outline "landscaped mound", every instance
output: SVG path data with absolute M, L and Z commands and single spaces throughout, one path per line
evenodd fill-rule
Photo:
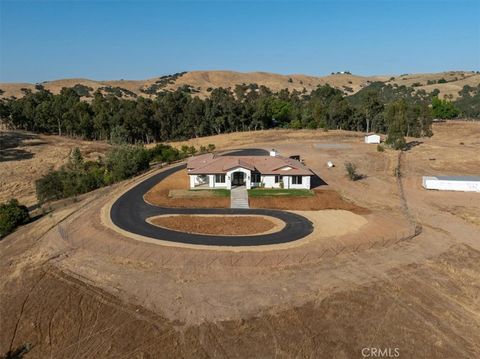
M 161 181 L 145 194 L 144 198 L 147 202 L 155 205 L 176 208 L 230 208 L 230 199 L 229 192 L 218 190 L 212 190 L 192 191 L 188 190 L 189 186 L 189 179 L 186 170 L 179 170 Z
M 158 216 L 148 221 L 153 224 L 167 229 L 189 233 L 215 235 L 237 236 L 246 235 L 255 235 L 267 233 L 276 232 L 283 228 L 284 223 L 277 219 L 268 217 L 250 215 L 228 216 L 206 215 L 170 215 L 166 216 Z
M 367 209 L 363 208 L 345 200 L 338 192 L 331 190 L 315 190 L 311 191 L 303 190 L 296 190 L 299 191 L 306 191 L 304 192 L 289 194 L 288 192 L 284 195 L 275 195 L 273 190 L 268 191 L 264 190 L 269 194 L 274 193 L 270 195 L 257 195 L 263 190 L 258 190 L 258 191 L 249 196 L 249 203 L 251 208 L 262 208 L 286 210 L 311 211 L 330 209 L 336 209 L 350 211 L 357 214 L 367 214 L 371 212 Z

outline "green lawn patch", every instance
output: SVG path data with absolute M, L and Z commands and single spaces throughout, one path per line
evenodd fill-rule
M 230 190 L 226 189 L 193 189 L 189 191 L 192 192 L 201 192 L 210 193 L 217 197 L 230 197 Z
M 309 197 L 314 195 L 313 191 L 306 189 L 262 189 L 258 188 L 256 189 L 252 189 L 248 190 L 249 196 L 253 197 L 276 196 L 284 196 Z
M 182 189 L 174 189 L 169 191 L 169 198 L 202 198 L 225 197 L 230 197 L 230 190 L 224 189 L 196 189 L 192 190 Z

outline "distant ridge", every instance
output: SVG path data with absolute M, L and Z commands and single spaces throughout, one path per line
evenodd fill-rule
M 64 87 L 73 87 L 78 84 L 87 87 L 90 95 L 98 89 L 105 94 L 110 93 L 123 98 L 133 98 L 139 96 L 154 98 L 158 92 L 166 90 L 173 91 L 182 86 L 189 86 L 192 94 L 203 98 L 209 96 L 210 91 L 214 88 L 222 87 L 234 89 L 235 85 L 256 83 L 267 87 L 274 91 L 285 89 L 310 92 L 319 85 L 329 84 L 334 87 L 342 90 L 347 95 L 353 94 L 372 82 L 379 81 L 392 84 L 412 86 L 417 90 L 422 89 L 429 93 L 438 88 L 440 97 L 446 95 L 455 100 L 464 85 L 477 86 L 480 82 L 480 74 L 472 71 L 455 71 L 421 74 L 404 74 L 397 76 L 362 76 L 346 73 L 339 73 L 321 77 L 298 74 L 286 75 L 264 72 L 250 72 L 246 73 L 230 71 L 191 71 L 144 80 L 121 80 L 99 81 L 80 78 L 46 81 L 41 83 L 46 89 L 56 94 Z M 24 89 L 35 91 L 35 84 L 27 83 L 0 83 L 0 97 L 7 98 L 12 96 L 19 98 L 23 96 Z

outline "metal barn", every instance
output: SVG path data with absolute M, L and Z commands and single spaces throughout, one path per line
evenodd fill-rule
M 480 176 L 423 176 L 423 187 L 427 189 L 438 190 L 454 191 L 475 192 L 480 192 Z

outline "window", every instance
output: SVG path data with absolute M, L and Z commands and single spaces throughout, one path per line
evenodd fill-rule
M 225 174 L 216 174 L 215 177 L 215 182 L 218 183 L 225 183 Z
M 251 182 L 254 183 L 260 183 L 261 181 L 261 177 L 260 173 L 252 173 L 251 176 Z
M 301 185 L 302 183 L 302 176 L 292 176 L 292 184 L 294 184 Z
M 282 182 L 283 176 L 279 175 L 275 175 L 275 183 L 279 183 L 281 180 Z

